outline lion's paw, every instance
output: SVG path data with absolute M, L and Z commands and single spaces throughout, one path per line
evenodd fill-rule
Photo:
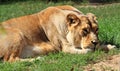
M 117 46 L 109 44 L 108 43 L 107 48 L 110 50 L 116 47 Z

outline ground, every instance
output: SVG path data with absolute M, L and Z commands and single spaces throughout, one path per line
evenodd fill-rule
M 107 57 L 107 59 L 96 63 L 90 64 L 88 64 L 88 65 L 84 67 L 84 71 L 120 71 L 120 54 L 116 55 L 115 55 Z

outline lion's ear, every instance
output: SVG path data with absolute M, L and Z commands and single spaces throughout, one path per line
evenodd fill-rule
M 85 15 L 87 15 L 90 21 L 94 21 L 97 22 L 97 17 L 92 13 L 88 13 Z
M 77 25 L 79 22 L 79 18 L 74 14 L 71 13 L 67 15 L 67 19 L 68 25 L 71 25 L 69 26 L 73 25 Z

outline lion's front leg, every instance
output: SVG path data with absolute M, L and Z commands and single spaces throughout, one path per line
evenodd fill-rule
M 62 51 L 66 53 L 77 54 L 85 54 L 93 50 L 89 49 L 78 49 L 73 46 L 69 44 L 65 44 L 62 49 Z

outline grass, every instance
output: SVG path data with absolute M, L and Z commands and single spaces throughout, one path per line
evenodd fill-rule
M 61 52 L 56 54 L 50 54 L 47 56 L 43 56 L 40 60 L 36 60 L 32 62 L 20 62 L 10 63 L 6 62 L 2 63 L 1 61 L 0 66 L 0 71 L 69 71 L 73 69 L 76 71 L 83 71 L 83 67 L 81 66 L 84 66 L 90 63 L 94 63 L 104 59 L 109 56 L 115 54 L 116 54 L 120 51 L 114 50 L 111 51 L 107 54 L 105 54 L 105 53 L 101 51 L 97 51 L 94 53 L 83 54 L 79 55 L 73 54 L 66 54 Z
M 12 63 L 4 62 L 0 62 L 0 71 L 68 71 L 72 70 L 77 71 L 83 71 L 82 65 L 83 66 L 84 66 L 90 63 L 93 63 L 101 60 L 111 55 L 120 53 L 120 50 L 112 50 L 108 53 L 105 53 L 101 51 L 97 51 L 94 53 L 83 54 L 79 55 L 75 54 L 66 54 L 61 52 L 56 54 L 50 54 L 47 56 L 43 56 L 42 59 L 33 61 L 34 62 L 18 62 Z M 101 6 L 95 7 L 90 6 L 88 7 L 81 7 L 80 5 L 76 5 L 68 2 L 67 4 L 74 5 L 77 8 L 84 13 L 92 12 L 93 13 L 97 15 L 99 24 L 99 38 L 101 42 L 105 43 L 109 43 L 117 45 L 118 49 L 120 46 L 120 25 L 119 27 L 120 21 L 120 15 L 119 17 L 120 9 L 120 4 L 114 4 Z M 7 20 L 11 18 L 18 17 L 20 16 L 32 14 L 40 11 L 45 8 L 49 6 L 60 5 L 66 4 L 67 3 L 55 3 L 57 4 L 51 3 L 47 4 L 39 2 L 40 1 L 27 1 L 25 2 L 17 2 L 5 4 L 1 4 L 0 7 L 0 22 Z

